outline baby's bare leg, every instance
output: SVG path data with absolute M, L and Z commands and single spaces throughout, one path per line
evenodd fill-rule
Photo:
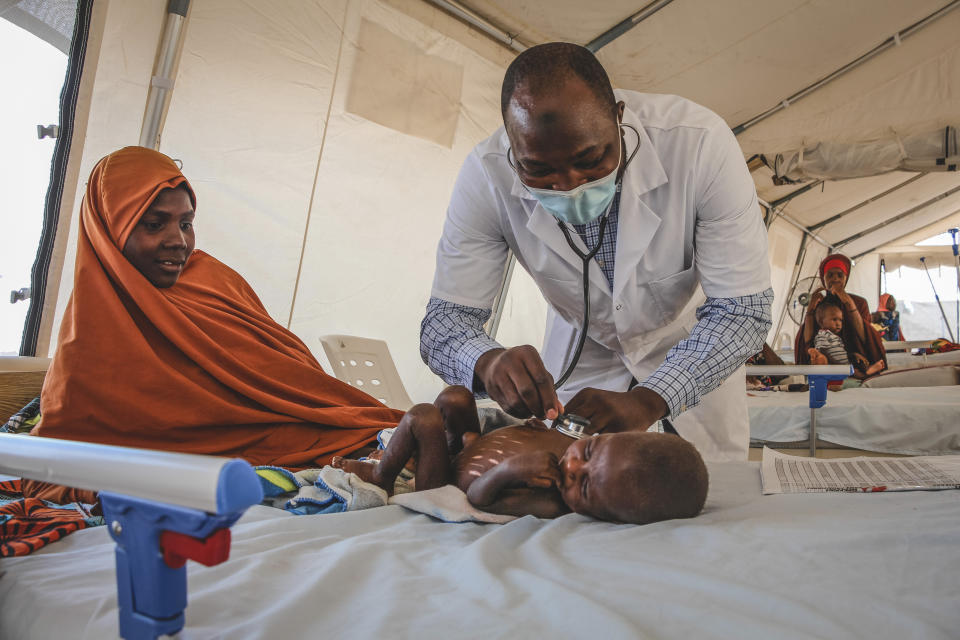
M 442 414 L 433 404 L 419 404 L 411 408 L 402 418 L 382 455 L 379 465 L 337 457 L 331 462 L 332 466 L 357 474 L 361 479 L 376 484 L 391 494 L 397 476 L 414 453 L 417 457 L 416 490 L 424 490 L 438 487 L 448 483 L 450 465 Z
M 876 374 L 882 371 L 885 367 L 884 361 L 880 360 L 868 366 L 865 372 L 868 376 Z
M 814 348 L 808 348 L 808 354 L 810 358 L 810 364 L 817 365 L 824 365 L 828 364 L 828 360 L 824 354 L 818 350 Z
M 463 447 L 463 434 L 470 432 L 479 434 L 480 428 L 475 400 L 473 395 L 467 388 L 458 385 L 448 387 L 440 393 L 434 403 L 442 415 L 448 449 L 451 456 L 459 453 Z

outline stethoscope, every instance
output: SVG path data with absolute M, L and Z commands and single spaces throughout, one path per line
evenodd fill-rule
M 569 247 L 582 260 L 583 282 L 583 317 L 582 326 L 572 358 L 564 371 L 554 384 L 554 390 L 559 389 L 571 375 L 580 359 L 589 328 L 590 306 L 589 273 L 590 262 L 596 256 L 602 245 L 610 212 L 615 202 L 619 201 L 622 184 L 622 179 L 627 167 L 639 150 L 640 142 L 639 132 L 630 124 L 621 123 L 620 127 L 627 127 L 633 130 L 638 139 L 637 145 L 627 159 L 616 184 L 616 194 L 601 217 L 596 245 L 585 253 L 574 243 L 566 223 L 558 219 L 557 223 Z M 552 427 L 563 434 L 576 439 L 581 439 L 595 434 L 584 433 L 590 424 L 588 419 L 572 414 L 565 413 L 558 416 L 553 422 Z M 663 418 L 661 422 L 665 431 L 676 434 L 676 430 L 667 418 Z

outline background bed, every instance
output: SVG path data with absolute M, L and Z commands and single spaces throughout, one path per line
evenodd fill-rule
M 826 405 L 818 410 L 817 431 L 820 440 L 839 445 L 875 452 L 920 455 L 960 453 L 960 385 L 934 387 L 880 388 L 856 388 L 828 394 Z M 810 417 L 808 393 L 768 392 L 750 391 L 747 400 L 750 423 L 751 440 L 756 443 L 793 443 L 807 440 Z

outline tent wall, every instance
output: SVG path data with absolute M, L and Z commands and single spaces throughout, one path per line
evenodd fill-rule
M 197 245 L 237 269 L 249 280 L 274 318 L 297 333 L 324 364 L 318 337 L 331 332 L 386 339 L 410 395 L 417 401 L 431 400 L 443 385 L 422 363 L 419 353 L 419 324 L 430 292 L 436 247 L 450 194 L 461 163 L 473 146 L 500 126 L 499 85 L 512 53 L 464 35 L 465 27 L 440 12 L 416 2 L 416 19 L 391 4 L 374 0 L 325 0 L 315 3 L 196 0 L 191 3 L 180 62 L 161 137 L 161 151 L 179 160 L 198 195 Z M 166 5 L 163 0 L 97 2 L 105 10 L 99 55 L 87 68 L 95 74 L 84 143 L 73 151 L 81 160 L 69 236 L 55 319 L 58 326 L 71 289 L 79 205 L 86 177 L 99 158 L 120 147 L 137 143 Z M 516 270 L 499 336 L 506 344 L 541 344 L 546 305 L 524 272 Z M 407 102 L 413 98 L 447 118 L 446 137 L 432 135 L 433 122 L 411 122 Z M 386 93 L 376 74 L 411 71 L 407 93 Z M 349 110 L 367 109 L 365 118 Z
M 791 279 L 794 269 L 803 233 L 795 227 L 782 220 L 775 220 L 768 230 L 768 243 L 771 272 L 771 282 L 775 295 L 772 311 L 773 324 L 768 335 L 767 343 L 776 348 L 781 347 L 784 341 L 776 335 L 778 321 L 792 284 Z M 791 334 L 795 332 L 795 326 L 787 316 L 781 327 L 781 333 L 785 332 Z
M 39 336 L 37 357 L 54 353 L 60 323 L 73 285 L 80 202 L 84 194 L 87 178 L 96 162 L 105 155 L 121 147 L 137 143 L 157 46 L 163 24 L 165 2 L 98 0 L 94 4 L 92 22 L 84 68 L 83 87 L 79 96 L 67 178 L 49 279 L 42 329 L 49 327 L 49 332 Z M 55 307 L 51 323 L 47 311 Z M 59 282 L 59 292 L 50 290 Z M 48 340 L 47 354 L 42 347 Z
M 434 251 L 455 177 L 467 152 L 500 124 L 499 89 L 504 69 L 515 54 L 421 0 L 319 0 L 315 2 L 192 0 L 159 148 L 181 161 L 198 194 L 198 245 L 238 269 L 253 285 L 274 317 L 297 333 L 323 362 L 318 336 L 330 332 L 386 339 L 412 398 L 429 400 L 441 385 L 420 361 L 417 336 L 434 269 Z M 737 0 L 722 5 L 674 2 L 599 53 L 617 86 L 646 91 L 678 93 L 703 103 L 736 125 L 875 46 L 889 35 L 948 5 L 947 0 L 824 2 Z M 844 142 L 890 135 L 889 123 L 899 135 L 936 126 L 956 111 L 958 10 L 739 136 L 745 151 L 773 152 L 828 140 Z M 137 142 L 165 14 L 166 0 L 97 0 L 87 59 L 70 166 L 75 191 L 64 196 L 53 268 L 63 262 L 59 291 L 48 291 L 50 351 L 71 289 L 79 205 L 87 175 L 100 156 Z M 473 0 L 474 8 L 531 42 L 560 38 L 586 42 L 637 8 L 624 0 L 584 12 L 582 3 L 512 2 Z M 791 201 L 785 211 L 803 225 L 814 225 L 904 182 L 913 174 L 898 172 L 825 184 Z M 829 242 L 838 242 L 956 187 L 957 174 L 929 175 L 816 231 Z M 843 247 L 849 255 L 882 246 L 857 264 L 850 289 L 875 303 L 878 253 L 892 253 L 897 237 L 921 227 L 933 228 L 960 207 L 960 193 Z M 524 272 L 515 269 L 499 337 L 505 344 L 542 343 L 545 302 Z M 789 291 L 802 234 L 780 219 L 769 230 L 776 322 Z M 772 202 L 798 188 L 794 185 L 775 186 L 765 166 L 753 174 L 762 199 Z M 814 275 L 826 248 L 810 241 L 799 277 Z M 796 331 L 788 319 L 780 332 Z

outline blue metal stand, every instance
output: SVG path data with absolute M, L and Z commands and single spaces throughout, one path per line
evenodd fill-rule
M 228 559 L 230 542 L 229 529 L 248 507 L 263 500 L 261 485 L 253 470 L 246 462 L 236 460 L 224 466 L 217 489 L 217 514 L 211 514 L 200 510 L 159 503 L 113 493 L 101 492 L 100 499 L 109 531 L 116 544 L 116 567 L 118 594 L 120 636 L 129 640 L 151 639 L 176 633 L 184 627 L 184 610 L 187 605 L 186 559 L 192 559 L 210 566 Z
M 816 440 L 817 436 L 816 429 L 817 410 L 825 405 L 828 388 L 828 383 L 831 381 L 843 380 L 853 374 L 853 367 L 851 366 L 848 374 L 808 374 L 810 418 L 810 457 L 815 457 L 816 449 Z

